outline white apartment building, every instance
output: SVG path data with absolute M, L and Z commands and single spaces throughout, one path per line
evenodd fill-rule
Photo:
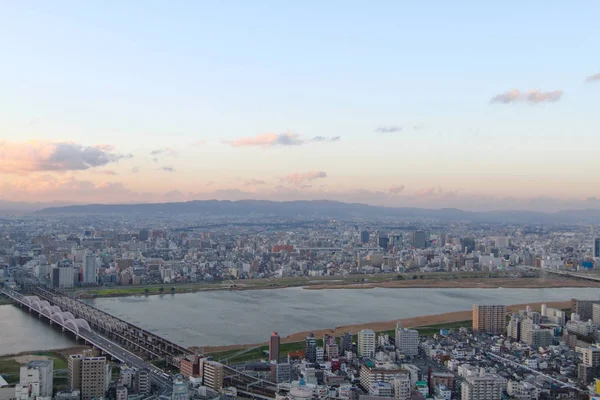
M 401 351 L 404 355 L 413 356 L 418 355 L 419 338 L 419 334 L 417 330 L 413 330 L 404 328 L 403 329 L 400 322 L 398 322 L 396 329 L 395 340 L 396 348 Z
M 394 398 L 402 400 L 411 400 L 411 381 L 409 375 L 405 375 L 399 376 L 393 379 L 392 383 L 394 390 Z
M 376 343 L 376 336 L 373 330 L 367 329 L 361 330 L 358 334 L 358 353 L 359 357 L 374 357 L 375 353 Z

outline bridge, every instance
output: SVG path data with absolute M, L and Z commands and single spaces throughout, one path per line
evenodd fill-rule
M 25 308 L 30 312 L 37 313 L 39 318 L 44 318 L 48 320 L 50 324 L 60 326 L 64 332 L 70 332 L 75 335 L 76 339 L 80 339 L 100 350 L 103 354 L 107 354 L 113 358 L 118 360 L 139 370 L 146 369 L 149 371 L 149 376 L 152 383 L 159 387 L 160 391 L 164 393 L 169 393 L 172 389 L 172 385 L 171 380 L 162 375 L 163 371 L 154 366 L 135 354 L 93 331 L 87 320 L 82 318 L 78 318 L 70 312 L 64 310 L 60 307 L 56 305 L 52 305 L 49 301 L 40 299 L 37 295 L 26 296 L 21 293 L 6 287 L 1 287 L 0 292 L 10 298 L 16 303 Z
M 568 271 L 551 269 L 545 268 L 541 268 L 529 266 L 519 265 L 518 268 L 533 271 L 565 276 L 580 279 L 588 280 L 593 281 L 600 281 L 600 275 L 594 275 L 587 273 L 574 272 Z
M 184 348 L 158 336 L 73 298 L 59 291 L 31 284 L 28 288 L 29 296 L 4 286 L 0 288 L 0 292 L 12 299 L 15 303 L 38 315 L 38 318 L 46 318 L 50 324 L 60 326 L 63 331 L 73 333 L 77 339 L 83 340 L 111 357 L 137 369 L 148 369 L 151 382 L 158 386 L 162 395 L 172 391 L 172 382 L 170 377 L 165 377 L 163 371 L 149 363 L 146 359 L 166 358 L 176 367 L 181 357 L 194 354 L 191 350 Z M 278 389 L 276 384 L 260 379 L 228 366 L 224 365 L 224 386 L 234 386 L 242 395 L 267 400 L 273 400 Z
M 109 314 L 57 290 L 36 285 L 31 285 L 26 288 L 40 301 L 44 302 L 46 312 L 51 312 L 48 307 L 60 307 L 63 311 L 71 314 L 73 320 L 81 319 L 86 321 L 89 326 L 116 343 L 131 349 L 149 359 L 164 359 L 173 365 L 177 365 L 177 358 L 193 354 L 191 350 L 170 341 L 135 325 Z

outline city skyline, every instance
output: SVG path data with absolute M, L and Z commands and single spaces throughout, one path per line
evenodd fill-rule
M 2 48 L 12 61 L 0 66 L 3 90 L 0 103 L 5 113 L 0 129 L 0 202 L 135 203 L 215 199 L 332 200 L 390 206 L 479 210 L 519 209 L 549 211 L 576 208 L 600 208 L 600 190 L 587 172 L 600 169 L 598 157 L 600 118 L 594 107 L 600 95 L 600 57 L 592 51 L 597 33 L 594 17 L 600 5 L 584 1 L 587 13 L 563 3 L 507 3 L 491 5 L 467 1 L 439 5 L 433 13 L 428 5 L 381 2 L 376 9 L 357 2 L 304 3 L 296 8 L 270 2 L 231 2 L 225 4 L 144 2 L 92 4 L 7 3 L 0 5 L 0 34 L 8 39 Z

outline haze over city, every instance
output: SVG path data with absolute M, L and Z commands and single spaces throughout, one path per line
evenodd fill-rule
M 470 210 L 524 209 L 546 211 L 600 207 L 600 188 L 591 172 L 600 170 L 599 149 L 600 57 L 597 51 L 599 3 L 587 1 L 574 8 L 568 2 L 505 2 L 495 5 L 468 1 L 436 4 L 417 2 L 379 2 L 376 6 L 358 2 L 306 2 L 293 7 L 284 3 L 231 1 L 226 3 L 150 2 L 67 3 L 5 2 L 0 5 L 0 34 L 6 62 L 0 65 L 2 121 L 0 125 L 0 200 L 14 202 L 115 203 L 181 201 L 200 199 L 326 199 L 388 206 L 455 207 Z

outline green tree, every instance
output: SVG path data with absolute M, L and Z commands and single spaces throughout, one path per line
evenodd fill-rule
M 173 294 L 174 294 L 176 290 L 175 287 L 171 287 L 170 291 L 172 295 Z
M 397 276 L 397 280 L 403 280 L 406 278 L 402 275 L 398 274 Z
M 144 290 L 145 295 L 148 295 L 149 294 L 149 290 L 150 289 L 146 288 Z
M 159 290 L 160 293 L 162 294 L 164 291 L 164 287 L 160 287 Z
M 418 279 L 418 276 L 417 275 L 413 275 L 412 279 L 414 280 Z

